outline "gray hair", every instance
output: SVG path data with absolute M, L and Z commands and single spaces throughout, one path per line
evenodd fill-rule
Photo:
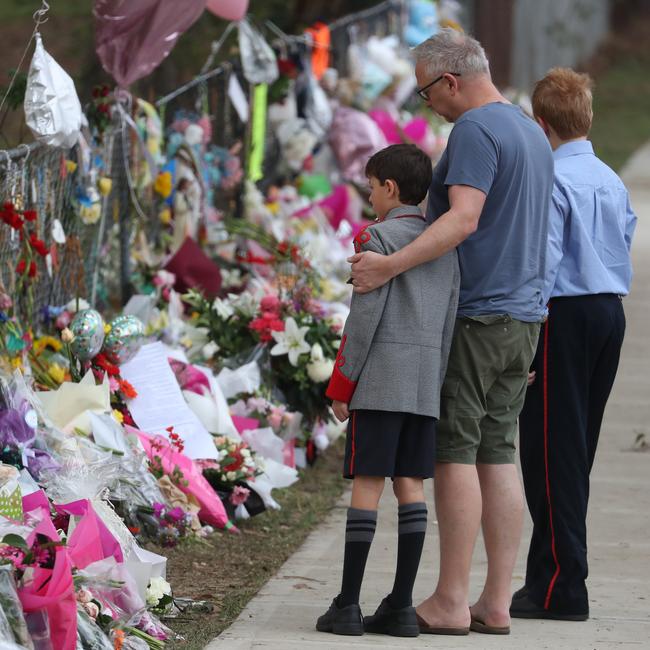
M 417 62 L 426 64 L 427 72 L 433 76 L 447 72 L 455 72 L 467 77 L 478 75 L 485 75 L 490 76 L 489 65 L 484 49 L 479 42 L 470 36 L 451 28 L 442 28 L 434 35 L 412 49 Z

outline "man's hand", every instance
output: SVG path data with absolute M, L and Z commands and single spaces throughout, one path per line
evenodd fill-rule
M 332 404 L 332 408 L 334 413 L 336 417 L 339 421 L 343 422 L 349 418 L 348 404 L 340 401 L 334 400 Z
M 532 371 L 528 373 L 527 385 L 530 386 L 533 384 L 536 378 L 536 372 L 534 371 Z
M 352 264 L 351 274 L 354 291 L 358 293 L 367 293 L 385 284 L 393 278 L 393 273 L 389 256 L 382 255 L 371 251 L 359 252 L 346 260 Z

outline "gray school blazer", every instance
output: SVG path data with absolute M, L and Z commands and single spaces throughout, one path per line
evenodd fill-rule
M 327 390 L 327 396 L 349 404 L 350 410 L 365 409 L 412 413 L 439 418 L 440 411 L 440 391 L 444 379 L 454 326 L 459 293 L 460 275 L 456 251 L 454 250 L 433 261 L 422 264 L 396 277 L 385 285 L 367 294 L 353 294 L 350 313 L 345 326 L 332 377 Z M 421 212 L 415 205 L 391 209 L 384 221 L 368 226 L 355 237 L 355 250 L 390 254 L 404 247 L 418 237 L 428 227 Z

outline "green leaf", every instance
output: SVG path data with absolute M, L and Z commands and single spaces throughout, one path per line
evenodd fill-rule
M 12 547 L 18 548 L 26 553 L 30 550 L 25 540 L 20 535 L 14 534 L 7 534 L 2 538 L 2 543 Z

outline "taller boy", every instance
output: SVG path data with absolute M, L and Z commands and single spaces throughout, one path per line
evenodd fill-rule
M 630 248 L 637 219 L 630 207 L 628 193 L 619 177 L 596 156 L 587 138 L 592 122 L 591 82 L 588 76 L 557 67 L 536 84 L 532 99 L 534 115 L 548 136 L 555 161 L 555 179 L 549 226 L 545 299 L 550 297 L 549 316 L 542 330 L 534 366 L 537 376 L 528 391 L 520 420 L 521 463 L 527 501 L 534 526 L 528 557 L 525 587 L 515 594 L 510 611 L 513 617 L 584 620 L 588 617 L 586 520 L 590 471 L 594 461 L 604 409 L 615 378 L 625 329 L 625 318 L 620 297 L 628 293 L 632 274 Z

